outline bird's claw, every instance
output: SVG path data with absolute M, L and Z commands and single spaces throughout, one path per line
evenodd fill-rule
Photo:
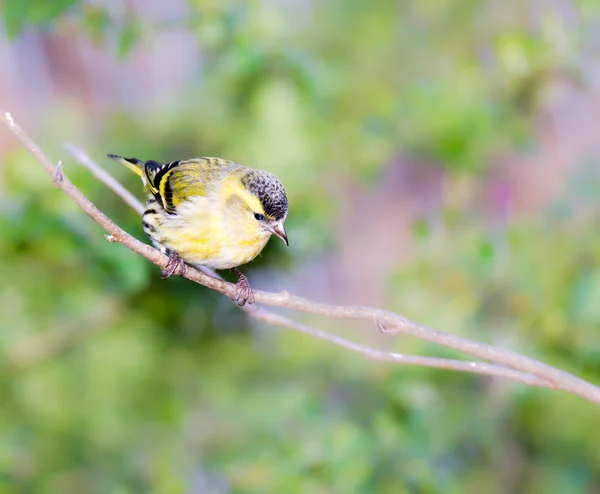
M 240 271 L 233 267 L 233 269 L 238 278 L 236 285 L 237 289 L 235 294 L 232 300 L 242 307 L 247 303 L 250 305 L 254 303 L 255 299 L 253 290 L 250 285 L 247 278 Z
M 165 268 L 161 270 L 161 275 L 162 279 L 167 279 L 176 273 L 183 277 L 186 271 L 185 261 L 176 253 L 170 250 L 169 256 L 169 260 Z
M 242 308 L 247 302 L 250 305 L 254 303 L 254 296 L 252 288 L 249 286 L 241 286 L 237 283 L 237 288 L 235 296 L 233 300 L 235 302 Z

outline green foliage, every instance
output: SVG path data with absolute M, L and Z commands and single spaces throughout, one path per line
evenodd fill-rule
M 26 23 L 37 25 L 42 25 L 50 23 L 63 14 L 69 9 L 80 2 L 80 0 L 30 0 L 26 1 L 18 0 L 3 0 L 2 5 L 4 20 L 8 36 L 13 37 L 17 36 L 21 31 Z
M 593 492 L 600 483 L 600 455 L 596 407 L 574 396 L 466 375 L 372 362 L 285 329 L 254 326 L 230 301 L 182 279 L 159 280 L 158 268 L 103 238 L 102 231 L 56 189 L 24 150 L 17 148 L 7 156 L 0 172 L 0 233 L 0 269 L 0 492 L 80 493 L 295 492 L 386 493 Z M 292 249 L 271 241 L 264 255 L 245 269 L 253 279 L 282 288 L 348 240 L 337 226 L 357 199 L 349 191 L 380 187 L 388 164 L 401 154 L 445 167 L 445 184 L 484 174 L 489 158 L 527 142 L 532 113 L 543 103 L 551 73 L 577 74 L 571 69 L 597 10 L 593 2 L 582 2 L 582 32 L 572 34 L 550 14 L 540 17 L 539 35 L 531 35 L 522 3 L 510 3 L 499 16 L 494 2 L 425 0 L 417 2 L 338 0 L 323 2 L 218 2 L 191 0 L 186 16 L 159 19 L 127 11 L 120 16 L 93 2 L 4 0 L 3 11 L 7 33 L 15 39 L 27 23 L 43 30 L 63 22 L 109 50 L 123 67 L 163 33 L 187 32 L 202 48 L 202 74 L 193 74 L 167 108 L 152 101 L 122 109 L 104 108 L 100 118 L 87 107 L 59 100 L 48 116 L 37 119 L 39 141 L 52 158 L 61 158 L 71 180 L 121 227 L 143 239 L 139 218 L 85 171 L 66 159 L 60 144 L 67 139 L 79 143 L 131 190 L 142 194 L 138 177 L 102 156 L 108 151 L 163 161 L 204 154 L 222 156 L 274 171 L 286 185 L 292 206 L 288 226 Z M 600 371 L 598 344 L 600 280 L 596 160 L 567 182 L 564 195 L 542 212 L 544 221 L 519 220 L 497 229 L 483 213 L 454 205 L 443 212 L 436 224 L 419 219 L 414 228 L 415 254 L 390 273 L 387 297 L 380 304 L 434 327 L 518 350 L 596 382 Z M 393 347 L 404 353 L 456 355 L 404 338 Z M 365 334 L 322 319 L 317 323 L 360 340 Z M 374 215 L 351 224 L 357 231 L 380 218 Z

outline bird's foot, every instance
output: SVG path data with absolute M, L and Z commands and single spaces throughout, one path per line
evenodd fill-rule
M 161 270 L 161 275 L 162 279 L 167 279 L 171 277 L 175 273 L 182 276 L 186 273 L 186 268 L 184 260 L 174 251 L 169 251 L 169 260 L 165 268 Z
M 237 268 L 233 268 L 234 272 L 238 278 L 236 285 L 237 289 L 234 298 L 231 299 L 241 307 L 244 306 L 246 303 L 253 304 L 255 300 L 253 291 L 246 276 L 241 273 Z

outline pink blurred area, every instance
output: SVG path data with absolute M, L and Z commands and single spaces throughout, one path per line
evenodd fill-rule
M 348 299 L 361 300 L 374 305 L 385 299 L 390 272 L 399 265 L 408 264 L 414 259 L 416 246 L 414 234 L 415 222 L 426 217 L 432 221 L 434 237 L 443 209 L 450 207 L 473 211 L 474 222 L 483 222 L 492 230 L 504 228 L 510 221 L 518 219 L 538 221 L 547 206 L 564 193 L 569 178 L 577 169 L 600 155 L 600 140 L 598 134 L 600 127 L 600 92 L 597 87 L 583 88 L 559 77 L 553 81 L 547 95 L 548 99 L 533 122 L 533 146 L 525 151 L 514 150 L 498 156 L 486 167 L 486 172 L 478 176 L 450 177 L 442 166 L 425 166 L 418 160 L 405 156 L 398 157 L 389 164 L 381 188 L 365 190 L 361 185 L 350 185 L 347 196 L 352 198 L 350 207 L 342 212 L 338 226 L 342 241 L 338 243 L 339 251 L 329 260 L 332 279 L 327 286 L 342 287 L 334 290 L 335 301 L 340 303 Z M 371 221 L 375 216 L 379 221 Z
M 113 45 L 102 42 L 95 43 L 88 37 L 82 36 L 80 30 L 67 19 L 61 19 L 55 29 L 46 34 L 28 26 L 15 40 L 2 39 L 0 46 L 0 65 L 2 69 L 0 80 L 0 95 L 5 106 L 10 106 L 12 112 L 19 115 L 22 123 L 29 126 L 40 120 L 40 113 L 51 111 L 57 100 L 69 100 L 93 116 L 88 122 L 93 130 L 95 120 L 101 119 L 116 108 L 125 108 L 132 111 L 150 105 L 169 105 L 201 69 L 201 54 L 192 34 L 183 30 L 162 30 L 151 37 L 149 42 L 135 48 L 125 60 L 118 60 Z M 132 2 L 133 13 L 147 19 L 175 16 L 184 17 L 188 8 L 186 2 L 177 0 L 168 2 Z M 118 8 L 109 2 L 106 7 Z M 118 17 L 124 13 L 114 12 Z

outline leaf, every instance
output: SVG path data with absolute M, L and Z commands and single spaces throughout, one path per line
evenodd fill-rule
M 413 234 L 419 239 L 424 239 L 430 236 L 431 232 L 431 226 L 428 221 L 422 220 L 418 220 L 413 223 Z
M 15 38 L 21 31 L 25 23 L 29 22 L 38 25 L 46 24 L 51 22 L 64 13 L 70 8 L 82 0 L 33 0 L 29 1 L 19 0 L 5 0 L 3 6 L 5 26 L 9 39 Z
M 19 0 L 4 0 L 4 21 L 8 38 L 13 39 L 17 36 L 22 29 L 23 25 L 27 18 L 28 8 L 26 2 Z
M 138 24 L 130 20 L 124 27 L 120 34 L 118 42 L 117 51 L 117 55 L 120 60 L 124 59 L 129 54 L 133 47 L 140 37 L 140 30 Z
M 31 5 L 27 19 L 34 24 L 40 24 L 47 23 L 54 20 L 76 4 L 82 0 L 34 0 L 30 2 L 22 2 Z
M 494 251 L 494 246 L 491 242 L 487 240 L 483 240 L 479 246 L 479 255 L 481 259 L 485 262 L 489 262 L 493 261 L 495 252 Z
M 84 12 L 84 17 L 82 26 L 87 33 L 95 40 L 103 40 L 104 34 L 111 22 L 110 16 L 107 9 L 91 5 L 87 5 Z

